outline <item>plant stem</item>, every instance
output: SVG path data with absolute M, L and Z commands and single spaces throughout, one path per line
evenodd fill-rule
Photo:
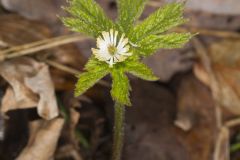
M 113 151 L 112 160 L 120 160 L 121 158 L 122 149 L 123 145 L 124 129 L 125 111 L 125 106 L 117 102 L 116 101 L 114 108 L 114 128 Z

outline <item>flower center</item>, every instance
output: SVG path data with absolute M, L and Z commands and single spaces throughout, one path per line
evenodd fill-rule
M 113 45 L 109 45 L 108 47 L 108 51 L 111 55 L 115 55 L 117 51 L 117 48 Z

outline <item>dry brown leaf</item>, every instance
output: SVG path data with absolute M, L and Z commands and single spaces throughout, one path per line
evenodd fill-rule
M 51 119 L 57 116 L 58 114 L 57 102 L 56 101 L 54 86 L 51 79 L 48 66 L 47 65 L 43 65 L 42 67 L 34 77 L 27 77 L 25 78 L 25 82 L 26 86 L 30 88 L 33 92 L 39 95 L 38 109 L 38 114 L 45 118 L 46 119 Z
M 61 4 L 62 6 L 65 2 L 65 0 L 44 0 L 46 1 L 38 0 L 1 0 L 2 5 L 8 10 L 16 12 L 25 17 L 30 19 L 39 20 L 43 20 L 46 22 L 50 22 L 50 23 L 54 22 L 58 19 L 56 15 L 61 11 Z
M 10 110 L 19 109 L 32 108 L 37 106 L 38 114 L 42 117 L 46 119 L 50 119 L 55 118 L 58 114 L 58 109 L 55 96 L 53 84 L 51 80 L 48 68 L 44 63 L 39 63 L 29 58 L 20 58 L 0 63 L 0 75 L 12 86 L 8 88 L 3 98 L 1 110 L 4 114 L 5 113 Z
M 0 16 L 1 25 L 0 26 L 0 39 L 9 46 L 12 46 L 24 44 L 44 39 L 45 38 L 50 37 L 51 34 L 49 29 L 46 25 L 39 22 L 27 20 L 20 16 L 15 14 L 4 14 Z
M 28 94 L 24 93 L 28 91 L 31 92 L 27 89 L 21 89 L 15 93 L 17 93 L 16 95 L 11 87 L 8 87 L 2 100 L 1 108 L 1 112 L 4 113 L 9 112 L 7 111 L 23 108 L 31 108 L 36 106 L 37 104 L 36 102 L 37 100 L 35 95 L 30 93 Z M 21 95 L 21 97 L 15 96 L 19 93 L 23 93 Z M 21 88 L 24 86 L 20 85 L 18 86 Z M 34 99 L 31 98 L 34 97 Z
M 192 69 L 191 68 L 193 64 L 192 58 L 194 57 L 194 53 L 190 50 L 187 50 L 184 49 L 180 50 L 176 50 L 170 51 L 164 50 L 160 52 L 162 53 L 156 54 L 144 60 L 151 68 L 152 68 L 154 73 L 160 78 L 160 81 L 168 81 L 174 75 L 177 73 L 186 71 L 190 69 Z
M 203 64 L 205 60 L 202 59 L 200 64 L 195 64 L 194 69 L 195 75 L 203 82 L 207 85 L 209 85 L 217 102 L 228 110 L 235 114 L 240 114 L 240 76 L 240 41 L 236 40 L 227 40 L 218 42 L 211 45 L 208 50 L 208 58 L 211 64 L 209 65 L 211 68 L 207 70 L 206 65 Z M 212 70 L 212 73 L 209 73 L 209 70 Z
M 188 0 L 187 3 L 187 8 L 190 9 L 201 11 L 203 11 L 218 14 L 222 14 L 235 15 L 239 15 L 240 13 L 240 1 L 238 0 L 200 0 L 202 1 L 196 0 Z
M 8 45 L 8 47 L 23 45 L 52 37 L 51 30 L 48 26 L 43 24 L 39 22 L 28 20 L 18 15 L 12 14 L 5 15 L 1 15 L 0 18 L 1 23 L 0 28 L 0 41 L 2 41 Z M 60 46 L 57 48 L 39 52 L 35 54 L 39 59 L 44 61 L 47 57 L 48 58 L 64 65 L 74 68 L 78 70 L 82 69 L 82 68 L 85 63 L 85 58 L 81 54 L 78 49 L 74 44 L 66 44 L 68 45 Z M 60 70 L 51 68 L 51 73 L 56 89 L 61 90 L 71 90 L 74 88 L 74 84 L 76 80 L 76 77 Z
M 188 151 L 190 160 L 206 160 L 210 159 L 213 155 L 212 149 L 213 149 L 215 137 L 218 130 L 217 130 L 215 118 L 215 112 L 214 101 L 209 88 L 202 83 L 193 75 L 189 74 L 184 76 L 180 82 L 179 86 L 177 88 L 177 116 L 175 121 L 175 125 L 179 128 L 182 128 L 176 130 L 177 135 Z
M 62 128 L 64 124 L 64 119 L 60 118 L 59 118 L 54 119 L 49 121 L 43 120 L 34 121 L 30 123 L 30 138 L 27 145 L 18 157 L 17 160 L 49 160 L 53 159 L 53 157 L 56 147 Z
M 175 107 L 175 100 L 174 96 L 170 91 L 163 87 L 158 86 L 158 85 L 142 81 L 132 81 L 133 92 L 132 96 L 133 104 L 138 107 L 133 107 L 126 112 L 126 118 L 127 124 L 126 128 L 125 147 L 123 153 L 123 159 L 126 160 L 190 160 L 189 155 L 185 146 L 178 140 L 178 136 L 179 132 L 177 134 L 173 129 L 173 118 L 176 110 Z

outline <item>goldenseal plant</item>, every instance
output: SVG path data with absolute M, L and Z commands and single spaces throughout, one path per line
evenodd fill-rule
M 75 91 L 75 96 L 79 96 L 95 84 L 101 79 L 107 75 L 110 74 L 112 78 L 112 84 L 111 95 L 115 103 L 114 109 L 115 113 L 114 139 L 112 160 L 120 160 L 123 138 L 125 106 L 131 106 L 131 102 L 129 98 L 129 92 L 131 89 L 126 73 L 128 73 L 145 80 L 152 81 L 159 80 L 153 73 L 152 70 L 140 61 L 145 57 L 150 56 L 156 52 L 160 48 L 168 49 L 177 48 L 181 48 L 193 35 L 189 33 L 181 33 L 167 32 L 172 28 L 187 22 L 182 16 L 184 7 L 184 3 L 172 3 L 168 4 L 162 8 L 158 9 L 141 22 L 138 20 L 141 15 L 148 0 L 117 0 L 118 6 L 118 16 L 117 20 L 113 21 L 106 16 L 102 8 L 93 0 L 69 0 L 69 6 L 64 8 L 71 16 L 61 18 L 64 24 L 72 30 L 78 32 L 83 33 L 96 39 L 96 48 L 92 48 L 92 55 L 85 66 L 85 72 L 79 75 Z

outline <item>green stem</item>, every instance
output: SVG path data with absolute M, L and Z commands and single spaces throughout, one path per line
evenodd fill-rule
M 113 151 L 112 160 L 120 160 L 121 158 L 122 149 L 123 145 L 124 129 L 125 111 L 125 106 L 121 104 L 116 102 L 114 108 L 114 129 L 113 146 Z

